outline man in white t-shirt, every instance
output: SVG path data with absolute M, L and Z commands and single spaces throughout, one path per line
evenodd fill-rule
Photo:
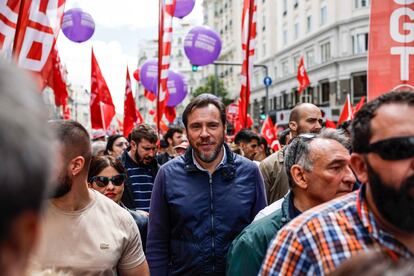
M 43 222 L 43 230 L 38 248 L 33 260 L 34 265 L 42 270 L 51 268 L 58 272 L 66 272 L 77 275 L 149 275 L 148 266 L 144 255 L 139 232 L 134 220 L 127 211 L 103 195 L 88 188 L 87 183 L 87 177 L 91 155 L 91 150 L 88 133 L 84 127 L 75 121 L 55 121 L 50 123 L 50 127 L 55 131 L 61 144 L 60 152 L 61 164 L 54 197 L 48 202 Z

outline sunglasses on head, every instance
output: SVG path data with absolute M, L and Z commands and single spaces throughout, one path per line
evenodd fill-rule
M 126 177 L 125 174 L 118 174 L 120 175 L 116 175 L 110 178 L 103 176 L 95 176 L 91 178 L 91 182 L 93 182 L 99 187 L 104 187 L 108 185 L 109 183 L 109 181 L 111 181 L 113 185 L 118 186 L 122 185 L 124 182 Z
M 375 153 L 379 155 L 382 159 L 387 160 L 401 160 L 410 158 L 414 156 L 414 136 L 408 136 L 404 137 L 397 137 L 383 140 L 370 144 L 366 152 L 364 153 Z

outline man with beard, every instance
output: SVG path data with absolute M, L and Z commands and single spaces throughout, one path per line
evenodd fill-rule
M 50 128 L 54 130 L 60 143 L 60 160 L 56 191 L 52 199 L 47 202 L 43 225 L 43 230 L 38 250 L 33 260 L 34 265 L 41 270 L 53 268 L 58 272 L 67 273 L 71 275 L 148 275 L 148 266 L 145 259 L 137 226 L 129 212 L 98 192 L 88 188 L 87 178 L 91 156 L 91 149 L 88 133 L 84 127 L 75 121 L 55 121 L 50 123 Z
M 127 170 L 128 177 L 125 183 L 125 190 L 123 194 L 122 201 L 128 209 L 139 210 L 149 212 L 150 202 L 154 181 L 158 171 L 159 166 L 155 157 L 156 157 L 158 136 L 154 129 L 148 125 L 142 124 L 133 129 L 131 133 L 130 151 L 125 151 L 121 157 L 121 161 Z
M 263 215 L 268 215 L 279 208 L 280 204 L 271 205 L 275 202 L 284 197 L 288 191 L 289 187 L 287 175 L 283 164 L 284 162 L 284 147 L 282 149 L 274 153 L 262 161 L 259 167 L 264 179 L 268 203 L 271 204 L 267 210 L 263 212 Z M 312 103 L 300 103 L 293 108 L 290 114 L 289 122 L 290 136 L 291 139 L 302 133 L 319 133 L 322 128 L 322 114 L 320 109 Z
M 225 275 L 226 254 L 231 241 L 252 221 L 257 212 L 266 205 L 262 179 L 257 166 L 249 160 L 231 152 L 230 148 L 224 143 L 226 117 L 224 104 L 216 97 L 210 94 L 202 94 L 192 100 L 183 113 L 183 119 L 190 145 L 185 155 L 175 158 L 162 166 L 156 178 L 151 201 L 147 247 L 147 255 L 150 267 L 151 275 Z
M 248 159 L 253 161 L 257 153 L 260 137 L 256 133 L 249 129 L 241 129 L 235 136 L 234 142 L 241 150 L 242 156 L 246 157 Z
M 352 126 L 352 140 L 353 152 L 351 156 L 351 164 L 359 179 L 363 184 L 360 190 L 316 208 L 298 217 L 280 231 L 271 244 L 261 270 L 261 275 L 296 275 L 305 272 L 309 275 L 321 275 L 331 273 L 347 259 L 363 251 L 371 251 L 376 250 L 384 252 L 392 259 L 414 258 L 414 97 L 414 92 L 391 92 L 369 102 L 357 113 Z
M 185 139 L 182 128 L 177 126 L 172 126 L 171 128 L 170 126 L 164 137 L 164 140 L 168 143 L 168 147 L 166 151 L 162 153 L 157 156 L 157 160 L 160 165 L 164 164 L 175 157 L 176 153 L 175 151 L 175 147 L 180 145 L 184 140 Z

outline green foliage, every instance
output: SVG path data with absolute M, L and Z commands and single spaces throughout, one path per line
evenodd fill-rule
M 218 81 L 217 86 L 217 90 L 218 90 L 216 95 L 221 99 L 226 106 L 234 101 L 228 97 L 228 92 L 224 86 L 224 84 L 222 80 L 218 80 L 215 76 L 211 75 L 213 76 L 208 76 L 205 85 L 199 87 L 195 89 L 195 91 L 191 94 L 192 98 L 197 97 L 197 96 L 205 93 L 214 94 L 215 86 L 215 82 Z

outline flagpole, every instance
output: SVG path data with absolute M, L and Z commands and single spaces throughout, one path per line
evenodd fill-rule
M 157 92 L 156 111 L 157 126 L 157 130 L 159 137 L 161 136 L 160 121 L 162 119 L 160 115 L 160 104 L 161 82 L 162 63 L 163 51 L 163 34 L 162 29 L 164 25 L 163 1 L 164 0 L 159 0 L 159 20 L 158 41 L 158 83 L 157 88 L 158 88 Z
M 106 125 L 104 117 L 103 107 L 103 103 L 101 102 L 99 102 L 100 109 L 101 115 L 102 124 L 105 131 L 106 131 Z

